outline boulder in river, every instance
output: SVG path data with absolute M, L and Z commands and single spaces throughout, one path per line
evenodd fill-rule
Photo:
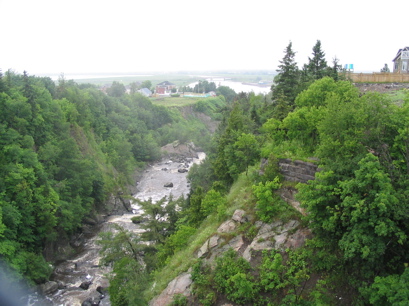
M 81 283 L 79 287 L 85 290 L 88 290 L 89 286 L 93 283 L 90 281 L 85 281 Z
M 179 169 L 178 170 L 179 173 L 184 173 L 188 172 L 188 169 L 184 168 L 181 168 Z
M 101 295 L 99 293 L 95 292 L 96 293 L 92 296 L 88 298 L 84 301 L 82 302 L 81 306 L 95 306 L 100 305 L 101 301 Z
M 173 183 L 171 182 L 167 183 L 163 186 L 166 187 L 173 187 Z
M 100 293 L 100 294 L 104 296 L 106 295 L 108 290 L 107 289 L 107 288 L 100 286 L 99 285 L 96 289 L 96 291 Z

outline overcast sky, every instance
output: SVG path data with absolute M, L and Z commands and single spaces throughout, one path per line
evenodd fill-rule
M 71 73 L 173 71 L 189 70 L 256 69 L 276 70 L 290 40 L 296 53 L 296 61 L 300 68 L 311 56 L 312 48 L 319 38 L 328 63 L 336 56 L 342 64 L 354 64 L 355 71 L 379 71 L 386 62 L 392 70 L 392 60 L 399 49 L 409 45 L 407 19 L 408 21 L 409 1 L 396 0 L 391 2 L 368 0 L 321 1 L 317 0 L 251 0 L 209 0 L 201 1 L 189 0 L 157 1 L 127 0 L 0 0 L 1 31 L 0 40 L 0 67 L 4 72 L 10 68 L 21 74 L 25 69 L 31 75 L 45 73 Z

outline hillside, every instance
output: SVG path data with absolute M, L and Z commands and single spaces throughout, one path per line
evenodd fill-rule
M 278 78 L 271 96 L 241 93 L 227 99 L 222 95 L 185 104 L 159 105 L 138 94 L 103 93 L 93 86 L 62 80 L 55 84 L 49 79 L 9 73 L 0 79 L 1 134 L 0 235 L 0 256 L 17 275 L 10 285 L 25 277 L 31 285 L 45 283 L 53 272 L 50 263 L 67 259 L 81 239 L 93 231 L 93 226 L 103 221 L 101 216 L 128 211 L 137 174 L 164 155 L 193 154 L 199 148 L 207 153 L 207 158 L 199 165 L 192 166 L 188 175 L 191 191 L 187 199 L 163 199 L 156 203 L 140 200 L 143 214 L 132 220 L 144 230 L 138 234 L 120 228 L 102 240 L 102 263 L 111 266 L 109 293 L 112 305 L 164 305 L 221 305 L 288 304 L 295 305 L 374 304 L 385 305 L 407 302 L 406 289 L 399 285 L 407 279 L 408 246 L 407 207 L 409 179 L 408 90 L 391 91 L 381 83 L 375 87 L 388 93 L 374 92 L 369 85 L 360 90 L 348 81 L 329 76 L 303 80 L 296 86 L 287 87 L 284 77 Z
M 407 229 L 405 224 L 407 200 L 407 141 L 406 128 L 408 97 L 405 91 L 399 93 L 401 101 L 397 104 L 393 95 L 367 91 L 363 96 L 350 82 L 324 78 L 311 84 L 309 88 L 297 96 L 295 109 L 281 120 L 272 118 L 256 123 L 265 111 L 262 104 L 257 105 L 257 114 L 245 111 L 258 103 L 250 96 L 240 98 L 227 114 L 216 136 L 214 154 L 190 174 L 193 189 L 184 223 L 192 228 L 189 236 L 184 238 L 180 247 L 165 243 L 167 254 L 166 264 L 156 272 L 152 285 L 144 291 L 151 305 L 252 305 L 256 304 L 327 305 L 393 304 L 397 301 L 407 301 L 405 290 L 398 285 L 406 278 Z M 182 239 L 177 230 L 171 237 Z M 308 171 L 318 171 L 313 179 Z M 388 265 L 392 259 L 396 264 Z
M 138 174 L 147 164 L 161 158 L 161 146 L 177 141 L 182 144 L 192 142 L 203 148 L 207 148 L 215 123 L 210 118 L 215 116 L 226 103 L 222 97 L 204 101 L 198 100 L 189 107 L 190 116 L 183 116 L 181 109 L 154 105 L 149 99 L 137 94 L 107 95 L 91 85 L 81 85 L 62 79 L 56 84 L 50 79 L 18 74 L 8 71 L 4 77 L 0 74 L 0 223 L 0 256 L 16 274 L 16 281 L 24 277 L 30 285 L 43 283 L 50 278 L 52 270 L 50 263 L 66 259 L 75 251 L 71 244 L 77 244 L 76 239 L 93 232 L 93 226 L 101 222 L 104 216 L 129 210 L 130 198 Z M 201 106 L 197 110 L 191 109 L 195 105 Z M 10 287 L 14 284 L 10 279 Z

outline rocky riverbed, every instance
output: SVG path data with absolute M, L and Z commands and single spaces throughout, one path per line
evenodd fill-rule
M 32 294 L 29 304 L 33 306 L 60 305 L 74 306 L 79 305 L 110 305 L 107 289 L 109 282 L 106 275 L 109 271 L 109 267 L 99 266 L 100 257 L 99 253 L 100 247 L 96 242 L 100 232 L 110 230 L 110 224 L 115 223 L 130 231 L 141 232 L 140 226 L 132 223 L 131 218 L 141 213 L 140 207 L 135 202 L 131 205 L 132 213 L 108 216 L 102 223 L 94 226 L 91 232 L 83 233 L 76 248 L 77 253 L 72 257 L 57 264 L 51 277 L 51 281 L 41 286 L 39 291 L 44 294 L 45 298 L 37 294 Z M 150 198 L 155 202 L 166 196 L 176 198 L 187 195 L 190 189 L 187 179 L 187 173 L 193 163 L 198 163 L 205 158 L 205 154 L 200 152 L 190 157 L 174 155 L 154 164 L 147 168 L 138 182 L 134 198 L 144 201 Z

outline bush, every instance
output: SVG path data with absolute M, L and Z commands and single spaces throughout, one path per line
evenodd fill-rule
M 142 216 L 134 216 L 136 217 L 132 217 L 131 220 L 134 224 L 139 224 L 143 222 L 144 221 L 144 217 Z
M 232 249 L 229 249 L 223 256 L 216 259 L 216 265 L 214 278 L 215 286 L 219 292 L 226 294 L 227 298 L 236 303 L 249 303 L 255 300 L 258 289 L 255 284 L 253 277 L 249 274 L 250 268 L 250 264 L 243 258 L 238 256 L 236 252 Z
M 256 213 L 260 220 L 264 222 L 270 222 L 273 218 L 277 216 L 282 209 L 281 203 L 282 201 L 273 191 L 281 187 L 278 176 L 272 181 L 268 181 L 265 183 L 260 182 L 258 185 L 253 185 L 252 190 L 253 188 L 253 193 L 257 200 L 256 210 L 257 209 Z
M 216 300 L 216 295 L 212 287 L 211 277 L 211 273 L 210 268 L 206 265 L 200 260 L 192 267 L 192 273 L 191 275 L 193 283 L 193 293 L 199 301 L 201 305 L 205 306 L 209 306 L 213 305 Z
M 187 297 L 182 294 L 175 294 L 173 297 L 173 299 L 170 305 L 173 306 L 183 306 L 187 305 L 188 301 L 187 302 Z

